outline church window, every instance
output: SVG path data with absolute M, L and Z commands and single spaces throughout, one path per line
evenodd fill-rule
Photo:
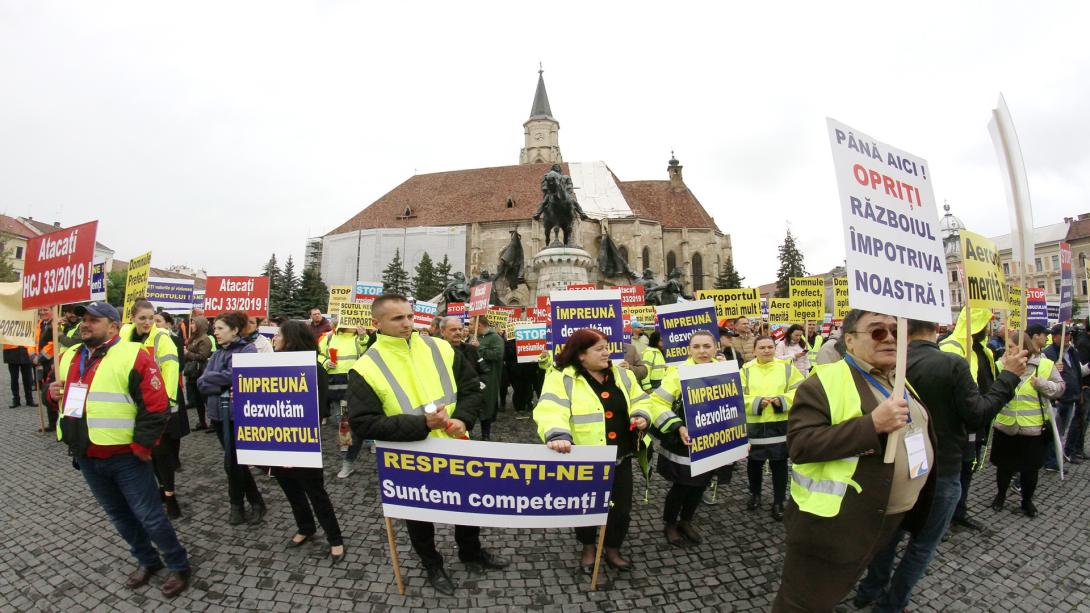
M 508 197 L 506 201 L 506 208 L 510 209 L 514 207 L 514 202 L 512 198 Z
M 698 252 L 692 255 L 692 286 L 694 291 L 703 290 L 704 288 L 704 278 L 702 256 Z
M 642 270 L 650 269 L 650 250 L 648 247 L 644 247 L 642 251 Z
M 675 253 L 671 251 L 667 253 L 666 260 L 666 269 L 664 273 L 665 275 L 669 275 L 676 267 L 677 262 Z

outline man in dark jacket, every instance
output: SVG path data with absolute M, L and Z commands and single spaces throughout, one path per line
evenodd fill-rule
M 967 428 L 972 430 L 990 421 L 1001 408 L 1012 399 L 1026 365 L 1026 352 L 1008 356 L 1003 370 L 985 395 L 981 395 L 970 371 L 968 362 L 957 355 L 940 350 L 937 342 L 938 324 L 910 319 L 908 326 L 909 340 L 906 378 L 928 410 L 935 433 L 934 489 L 931 508 L 909 540 L 900 563 L 889 582 L 900 536 L 895 537 L 875 555 L 853 601 L 859 609 L 877 600 L 874 611 L 901 611 L 908 605 L 913 587 L 922 577 L 950 522 L 961 495 L 961 471 L 963 447 L 967 439 Z
M 1061 362 L 1059 345 L 1064 334 L 1062 326 L 1057 324 L 1051 331 L 1052 343 L 1043 350 L 1044 355 L 1057 364 L 1065 384 L 1065 389 L 1061 398 L 1053 402 L 1056 412 L 1056 424 L 1064 444 L 1064 453 L 1071 464 L 1079 464 L 1083 462 L 1074 456 L 1075 447 L 1073 443 L 1071 433 L 1076 428 L 1072 423 L 1075 407 L 1080 398 L 1083 369 L 1078 352 L 1071 344 L 1071 335 L 1064 338 L 1063 358 Z M 1046 448 L 1045 470 L 1055 471 L 1059 469 L 1054 445 L 1050 442 Z
M 457 351 L 452 352 L 453 364 L 447 363 L 453 375 L 455 390 L 455 403 L 449 417 L 445 406 L 438 406 L 434 412 L 425 413 L 423 409 L 403 409 L 393 397 L 387 407 L 375 389 L 396 390 L 389 397 L 403 396 L 410 407 L 422 404 L 427 399 L 408 397 L 410 393 L 419 394 L 429 376 L 442 378 L 445 374 L 415 372 L 411 375 L 401 372 L 395 352 L 414 351 L 417 343 L 425 343 L 438 355 L 450 355 L 445 342 L 414 333 L 414 312 L 406 298 L 395 295 L 382 295 L 372 304 L 372 316 L 378 331 L 374 342 L 349 373 L 347 395 L 349 422 L 354 435 L 361 438 L 385 441 L 422 441 L 433 435 L 461 437 L 472 428 L 482 409 L 480 385 L 475 372 Z M 435 549 L 434 526 L 431 522 L 405 520 L 413 548 L 427 571 L 429 583 L 439 592 L 452 596 L 456 587 L 444 569 L 442 555 Z M 499 569 L 507 566 L 507 561 L 482 548 L 478 526 L 454 526 L 460 561 L 478 569 Z M 422 383 L 418 386 L 402 386 L 397 377 L 417 376 Z M 393 379 L 371 374 L 384 371 Z

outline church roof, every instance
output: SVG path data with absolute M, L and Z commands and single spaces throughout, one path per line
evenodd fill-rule
M 543 117 L 552 118 L 551 110 L 543 78 L 543 71 L 539 70 L 539 78 L 530 115 L 531 118 Z
M 618 181 L 622 193 L 638 217 L 655 220 L 665 228 L 708 228 L 719 231 L 714 219 L 710 216 L 692 192 L 687 188 L 673 188 L 669 180 Z

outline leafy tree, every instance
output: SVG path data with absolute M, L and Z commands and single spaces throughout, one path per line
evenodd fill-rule
M 780 265 L 777 273 L 776 296 L 782 298 L 789 297 L 790 291 L 790 284 L 789 279 L 793 277 L 804 277 L 808 275 L 805 268 L 803 254 L 798 250 L 795 239 L 788 228 L 783 244 L 779 248 L 779 259 Z
M 107 289 L 107 302 L 119 309 L 123 308 L 125 288 L 127 279 L 127 269 L 118 269 L 110 271 L 107 275 L 106 283 Z
M 319 270 L 315 265 L 304 269 L 301 279 L 300 286 L 295 303 L 300 306 L 302 310 L 298 316 L 305 316 L 309 309 L 316 307 L 325 312 L 328 305 L 328 288 L 321 279 Z
M 0 282 L 11 282 L 19 280 L 19 275 L 10 261 L 7 246 L 7 240 L 2 236 L 0 236 Z
M 300 317 L 305 306 L 297 301 L 302 297 L 299 295 L 300 285 L 300 280 L 295 271 L 293 257 L 289 255 L 280 276 L 280 290 L 283 296 L 283 301 L 280 307 L 279 313 L 291 317 Z
M 384 293 L 394 293 L 406 295 L 410 292 L 410 285 L 409 274 L 405 271 L 399 249 L 396 249 L 394 257 L 383 272 L 382 280 Z
M 413 281 L 413 291 L 414 295 L 417 299 L 428 300 L 442 292 L 445 284 L 440 281 L 437 276 L 437 270 L 429 254 L 425 252 L 415 269 L 415 275 Z
M 732 256 L 727 259 L 725 266 L 721 268 L 715 282 L 715 289 L 738 289 L 742 287 L 742 282 L 746 278 L 740 276 L 733 263 Z

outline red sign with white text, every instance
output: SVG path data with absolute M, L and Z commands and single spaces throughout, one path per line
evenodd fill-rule
M 644 285 L 623 285 L 612 288 L 621 290 L 621 300 L 622 306 L 636 306 L 643 305 L 645 300 Z
M 550 310 L 550 302 L 549 297 L 546 293 L 546 295 L 538 295 L 536 299 L 536 307 L 539 309 L 543 309 Z
M 22 310 L 91 300 L 91 281 L 97 226 L 97 220 L 32 238 L 27 241 L 25 262 L 22 280 Z
M 583 284 L 569 284 L 567 287 L 568 290 L 593 290 L 597 289 L 595 284 L 591 283 L 587 283 Z
M 204 310 L 206 316 L 214 316 L 225 312 L 242 311 L 248 316 L 268 318 L 269 278 L 264 276 L 257 277 L 249 276 L 208 276 L 206 283 Z
M 492 286 L 492 282 L 491 281 L 472 286 L 471 291 L 470 301 L 468 305 L 468 316 L 474 316 L 485 315 L 488 310 Z

